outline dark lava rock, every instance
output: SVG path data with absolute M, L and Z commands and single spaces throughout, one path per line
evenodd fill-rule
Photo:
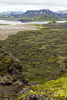
M 25 84 L 29 83 L 28 82 L 27 78 L 26 80 L 23 74 L 23 68 L 21 67 L 23 67 L 20 62 L 20 60 L 10 54 L 9 55 L 6 51 L 5 53 L 0 47 L 0 77 L 1 75 L 0 81 L 0 85 L 1 83 L 4 84 L 12 84 L 12 82 L 20 80 L 18 81 L 21 81 Z
M 9 75 L 8 76 L 4 76 L 0 78 L 0 85 L 5 85 L 6 86 L 11 85 L 13 81 L 13 77 Z
M 0 98 L 4 99 L 3 100 L 7 98 L 10 100 L 12 99 L 12 97 L 16 96 L 16 93 L 20 92 L 23 87 L 23 86 L 28 85 L 28 80 L 26 79 L 25 78 L 23 74 L 23 66 L 21 65 L 21 61 L 12 55 L 7 53 L 8 52 L 4 52 L 4 51 L 0 46 Z
M 30 95 L 22 99 L 23 100 L 43 100 L 42 96 L 38 95 L 37 95 L 31 94 L 33 95 Z

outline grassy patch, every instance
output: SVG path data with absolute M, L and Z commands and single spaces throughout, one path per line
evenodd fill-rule
M 20 100 L 26 97 L 29 97 L 29 95 L 38 95 L 36 96 L 40 95 L 42 99 L 43 100 L 45 100 L 47 98 L 51 100 L 66 100 L 67 96 L 67 73 L 64 73 L 61 78 L 60 76 L 58 79 L 49 81 L 42 85 L 36 85 L 28 88 L 31 90 L 25 94 L 22 94 L 19 96 L 18 97 L 16 100 Z

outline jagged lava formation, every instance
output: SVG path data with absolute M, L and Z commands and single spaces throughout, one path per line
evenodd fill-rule
M 25 79 L 23 73 L 22 71 L 21 73 L 22 68 L 20 62 L 20 60 L 10 54 L 9 55 L 6 51 L 5 53 L 4 51 L 1 47 L 0 49 L 0 99 L 5 100 L 3 99 L 11 98 L 11 100 L 14 98 L 21 89 L 21 87 L 22 89 L 24 85 L 28 85 L 28 80 Z

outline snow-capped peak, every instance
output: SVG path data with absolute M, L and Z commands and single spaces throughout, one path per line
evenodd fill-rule
M 63 14 L 67 13 L 67 10 L 60 10 L 55 13 L 61 14 Z

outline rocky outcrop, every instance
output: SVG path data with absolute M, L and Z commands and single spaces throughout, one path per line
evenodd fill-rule
M 37 95 L 32 94 L 22 99 L 23 100 L 43 100 L 42 96 L 38 95 Z M 49 99 L 44 99 L 47 100 Z
M 21 89 L 23 86 L 28 85 L 28 80 L 26 79 L 25 78 L 23 74 L 23 69 L 21 63 L 20 65 L 20 60 L 10 54 L 9 55 L 6 51 L 5 53 L 1 47 L 0 48 L 0 98 L 2 98 L 2 99 L 7 97 L 8 98 L 12 97 L 8 95 L 12 94 L 10 95 L 16 95 L 16 93 L 18 93 Z

